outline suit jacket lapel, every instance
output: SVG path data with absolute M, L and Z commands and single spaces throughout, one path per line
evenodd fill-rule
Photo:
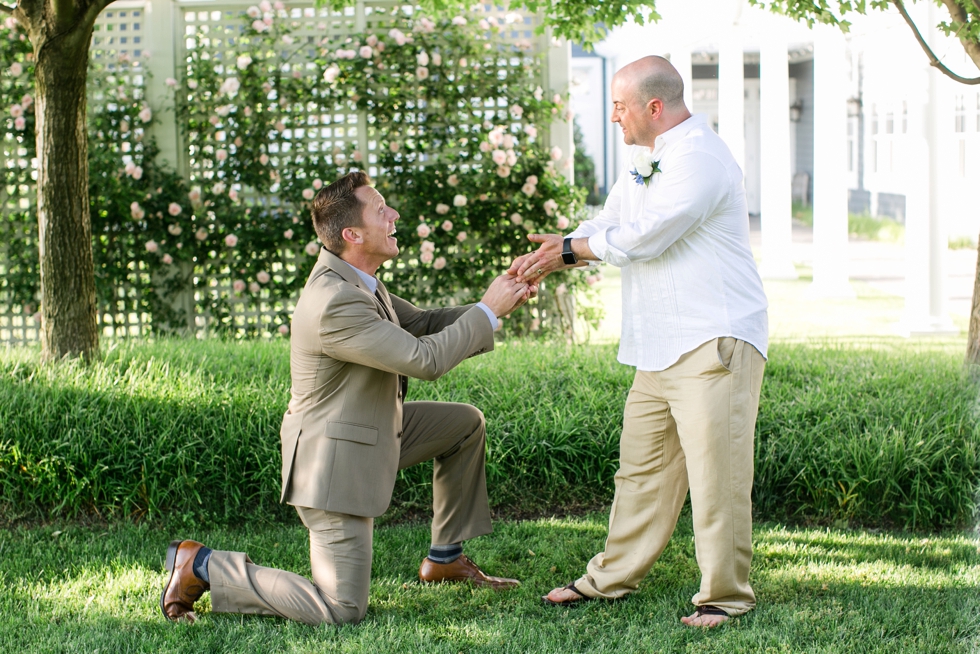
M 378 280 L 377 294 L 380 299 L 391 321 L 396 325 L 401 326 L 397 315 L 393 308 L 390 297 L 386 288 L 382 282 Z

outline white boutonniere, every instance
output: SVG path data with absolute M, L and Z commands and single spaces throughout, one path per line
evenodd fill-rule
M 629 171 L 637 185 L 648 185 L 650 180 L 654 174 L 662 172 L 659 166 L 660 160 L 653 160 L 650 150 L 645 148 L 637 148 L 634 152 L 632 159 L 633 169 Z

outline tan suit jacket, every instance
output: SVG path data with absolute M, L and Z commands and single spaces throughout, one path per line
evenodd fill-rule
M 323 247 L 294 312 L 291 331 L 291 399 L 282 424 L 282 500 L 288 504 L 367 517 L 378 517 L 388 508 L 398 468 L 405 384 L 404 376 L 434 381 L 466 358 L 493 349 L 493 331 L 485 313 L 474 305 L 424 311 L 389 293 L 379 281 L 378 292 L 385 304 L 365 286 L 353 268 Z

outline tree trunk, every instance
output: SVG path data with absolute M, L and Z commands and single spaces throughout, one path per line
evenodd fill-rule
M 980 376 L 980 238 L 978 238 L 978 259 L 975 271 L 975 279 L 972 297 L 968 337 L 966 364 L 973 366 L 977 366 L 973 370 L 976 375 Z
M 38 168 L 37 191 L 37 212 L 39 227 L 42 361 L 57 360 L 66 356 L 97 357 L 99 346 L 89 194 L 86 109 L 86 85 L 92 25 L 76 24 L 72 29 L 35 47 L 36 129 Z

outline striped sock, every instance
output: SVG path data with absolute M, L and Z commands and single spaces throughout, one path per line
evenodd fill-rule
M 429 551 L 428 558 L 434 562 L 442 564 L 447 564 L 452 562 L 459 558 L 463 553 L 463 549 L 461 543 L 446 545 L 440 545 L 432 544 Z

